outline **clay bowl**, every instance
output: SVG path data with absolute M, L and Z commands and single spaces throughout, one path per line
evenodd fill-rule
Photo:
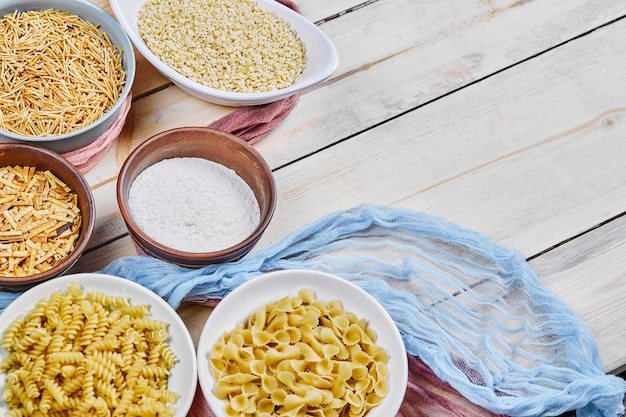
M 8 291 L 23 291 L 37 284 L 63 274 L 72 266 L 73 266 L 85 250 L 93 231 L 96 217 L 94 198 L 87 182 L 81 173 L 67 160 L 55 152 L 37 145 L 20 143 L 0 143 L 0 167 L 13 166 L 30 166 L 42 171 L 49 170 L 64 183 L 70 187 L 71 191 L 77 195 L 77 204 L 82 215 L 82 220 L 77 241 L 74 250 L 60 263 L 47 271 L 27 276 L 17 277 L 0 276 L 0 289 Z
M 128 229 L 130 236 L 137 247 L 138 251 L 165 261 L 187 267 L 196 268 L 212 264 L 236 260 L 247 254 L 258 242 L 268 225 L 273 215 L 276 203 L 276 188 L 273 174 L 262 156 L 251 146 L 236 136 L 204 127 L 182 127 L 158 133 L 138 146 L 125 161 L 121 168 L 117 183 L 117 198 L 120 211 Z M 162 161 L 174 158 L 201 158 L 214 162 L 234 171 L 252 190 L 260 211 L 258 224 L 247 237 L 227 247 L 209 251 L 182 250 L 171 243 L 165 244 L 147 233 L 139 225 L 138 219 L 133 218 L 129 197 L 134 180 L 146 169 Z M 232 217 L 235 222 L 240 220 Z

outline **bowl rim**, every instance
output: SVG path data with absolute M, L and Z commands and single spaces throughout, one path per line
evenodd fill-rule
M 208 365 L 209 361 L 207 356 L 213 345 L 222 335 L 222 330 L 231 331 L 237 323 L 243 323 L 249 315 L 269 302 L 276 301 L 288 294 L 295 297 L 297 290 L 304 288 L 312 288 L 319 300 L 328 301 L 333 298 L 342 300 L 345 310 L 351 311 L 370 322 L 375 318 L 378 327 L 372 327 L 378 336 L 379 344 L 385 335 L 393 338 L 394 344 L 386 338 L 393 350 L 390 355 L 395 364 L 393 369 L 397 371 L 394 375 L 396 385 L 390 384 L 390 391 L 385 400 L 386 409 L 376 407 L 368 412 L 368 416 L 380 417 L 386 415 L 394 415 L 400 409 L 407 386 L 408 376 L 408 360 L 405 345 L 398 327 L 384 307 L 369 293 L 351 281 L 331 273 L 312 269 L 285 269 L 267 272 L 249 279 L 235 288 L 220 301 L 206 320 L 197 344 L 198 379 L 202 394 L 215 416 L 220 417 L 225 416 L 223 408 L 227 403 L 214 397 L 212 384 L 215 380 Z M 362 305 L 362 299 L 370 301 L 367 305 Z M 232 310 L 236 310 L 238 314 L 232 315 Z M 386 333 L 382 334 L 383 326 Z M 223 314 L 228 316 L 225 320 Z
M 0 276 L 0 286 L 4 288 L 9 287 L 16 287 L 16 289 L 21 289 L 27 285 L 39 283 L 55 277 L 64 272 L 76 263 L 87 248 L 95 227 L 96 217 L 96 210 L 95 201 L 92 190 L 83 174 L 71 163 L 68 160 L 58 153 L 42 146 L 28 143 L 14 142 L 8 142 L 4 143 L 0 143 L 0 150 L 4 148 L 10 149 L 19 148 L 26 149 L 34 153 L 40 153 L 60 164 L 65 166 L 69 170 L 79 183 L 85 193 L 86 199 L 86 204 L 89 210 L 88 216 L 82 216 L 81 232 L 76 246 L 72 252 L 59 264 L 49 270 L 37 274 L 20 277 L 12 277 Z
M 280 89 L 266 92 L 241 93 L 217 89 L 203 85 L 183 75 L 165 63 L 150 50 L 135 30 L 136 26 L 136 20 L 131 22 L 120 5 L 129 0 L 110 0 L 111 9 L 137 50 L 166 77 L 190 94 L 218 104 L 231 105 L 252 105 L 265 104 L 285 98 L 311 87 L 323 81 L 332 75 L 338 67 L 339 57 L 337 49 L 328 35 L 322 31 L 319 27 L 299 13 L 277 1 L 263 0 L 253 0 L 263 9 L 279 13 L 284 20 L 288 20 L 290 24 L 294 21 L 305 27 L 319 39 L 326 52 L 328 63 L 314 80 L 300 84 L 299 79 L 291 85 Z M 132 0 L 141 2 L 140 7 L 148 0 Z
M 155 134 L 137 146 L 125 160 L 118 174 L 118 180 L 116 186 L 116 191 L 118 206 L 132 238 L 143 250 L 147 249 L 140 242 L 136 242 L 134 236 L 139 236 L 160 252 L 167 253 L 173 257 L 185 258 L 192 261 L 189 265 L 196 265 L 193 261 L 201 261 L 207 258 L 216 259 L 226 257 L 231 254 L 243 252 L 247 246 L 255 243 L 261 236 L 269 224 L 275 211 L 277 199 L 277 188 L 273 174 L 267 162 L 257 150 L 244 140 L 235 135 L 208 127 L 198 126 L 185 126 L 165 130 Z M 270 198 L 266 215 L 260 219 L 259 223 L 248 237 L 236 244 L 218 251 L 204 252 L 191 252 L 175 249 L 161 243 L 146 234 L 137 224 L 130 213 L 127 201 L 128 196 L 123 193 L 122 182 L 126 177 L 132 163 L 139 158 L 145 149 L 161 141 L 166 141 L 169 135 L 191 130 L 206 132 L 236 143 L 251 154 L 259 163 L 269 180 L 270 188 Z M 128 188 L 130 188 L 134 179 L 129 181 Z
M 114 104 L 109 110 L 96 120 L 90 124 L 69 132 L 58 135 L 36 136 L 23 135 L 11 132 L 4 129 L 0 128 L 0 135 L 8 139 L 26 142 L 42 143 L 53 142 L 69 139 L 94 129 L 107 122 L 120 110 L 128 96 L 131 92 L 136 72 L 136 59 L 133 45 L 126 31 L 116 19 L 103 8 L 93 3 L 82 0 L 63 0 L 67 3 L 71 3 L 82 11 L 91 11 L 103 21 L 94 21 L 79 15 L 78 12 L 68 12 L 76 15 L 94 24 L 110 38 L 112 36 L 101 28 L 102 22 L 114 28 L 123 45 L 122 50 L 123 55 L 122 57 L 125 73 L 124 86 L 118 98 Z M 53 8 L 64 11 L 65 7 L 57 7 L 57 3 L 46 5 L 41 2 L 36 2 L 42 6 L 32 8 L 23 0 L 5 0 L 0 3 L 0 8 L 9 6 L 13 4 L 20 6 L 21 10 L 44 10 L 48 8 Z

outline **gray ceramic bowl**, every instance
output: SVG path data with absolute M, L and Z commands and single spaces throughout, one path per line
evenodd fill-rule
M 135 74 L 136 64 L 133 47 L 126 33 L 112 16 L 105 10 L 93 4 L 79 0 L 0 0 L 0 16 L 5 16 L 16 11 L 44 10 L 53 9 L 68 12 L 78 16 L 98 26 L 103 32 L 107 34 L 111 41 L 123 54 L 122 62 L 126 75 L 125 85 L 119 98 L 112 108 L 99 119 L 91 124 L 82 128 L 69 133 L 52 136 L 43 136 L 39 137 L 20 135 L 0 129 L 0 142 L 13 142 L 17 141 L 36 144 L 50 149 L 60 153 L 68 152 L 86 146 L 107 131 L 118 115 L 131 89 Z
M 276 203 L 276 187 L 273 175 L 265 160 L 254 148 L 236 136 L 204 127 L 181 127 L 158 133 L 138 146 L 125 161 L 120 170 L 117 183 L 117 200 L 122 215 L 133 241 L 141 251 L 148 255 L 186 267 L 197 267 L 239 259 L 249 252 L 256 244 L 263 234 L 273 215 Z M 147 168 L 165 159 L 191 157 L 208 159 L 234 171 L 242 180 L 246 182 L 254 194 L 260 210 L 260 221 L 248 237 L 230 247 L 210 252 L 188 252 L 175 249 L 155 240 L 146 234 L 132 217 L 129 205 L 129 193 L 134 180 Z
M 55 152 L 36 145 L 20 143 L 0 143 L 0 167 L 11 166 L 33 166 L 39 170 L 49 170 L 62 181 L 69 186 L 73 193 L 77 195 L 77 204 L 82 214 L 82 222 L 75 248 L 60 264 L 44 272 L 22 277 L 12 277 L 0 276 L 0 290 L 15 291 L 23 291 L 37 284 L 62 274 L 75 264 L 86 248 L 94 228 L 96 216 L 94 199 L 88 183 L 80 172 L 64 158 Z

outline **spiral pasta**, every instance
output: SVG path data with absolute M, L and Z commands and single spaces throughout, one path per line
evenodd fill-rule
M 47 299 L 40 300 L 32 310 L 10 322 L 2 337 L 1 346 L 9 353 L 0 363 L 0 371 L 6 374 L 6 381 L 1 398 L 7 402 L 9 417 L 22 417 L 47 415 L 82 416 L 173 416 L 175 412 L 173 405 L 180 396 L 166 387 L 170 371 L 178 360 L 168 345 L 168 323 L 146 317 L 150 310 L 149 305 L 132 306 L 129 298 L 111 296 L 94 291 L 84 292 L 79 284 L 72 283 L 64 293 L 56 291 Z
M 224 410 L 227 416 L 287 416 L 362 417 L 379 404 L 388 393 L 388 353 L 376 343 L 376 335 L 364 319 L 344 310 L 342 302 L 335 300 L 325 302 L 318 300 L 314 292 L 308 289 L 301 289 L 295 297 L 285 297 L 258 310 L 229 333 L 224 333 L 209 352 L 209 365 L 216 381 L 213 391 L 216 397 L 226 401 Z

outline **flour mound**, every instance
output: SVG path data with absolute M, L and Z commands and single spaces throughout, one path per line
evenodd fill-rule
M 191 157 L 181 157 L 162 160 L 144 170 L 133 182 L 129 191 L 129 208 L 132 218 L 147 235 L 159 242 L 174 249 L 194 253 L 219 251 L 235 245 L 249 236 L 260 223 L 260 209 L 253 192 L 246 182 L 232 170 L 218 163 L 201 158 Z

